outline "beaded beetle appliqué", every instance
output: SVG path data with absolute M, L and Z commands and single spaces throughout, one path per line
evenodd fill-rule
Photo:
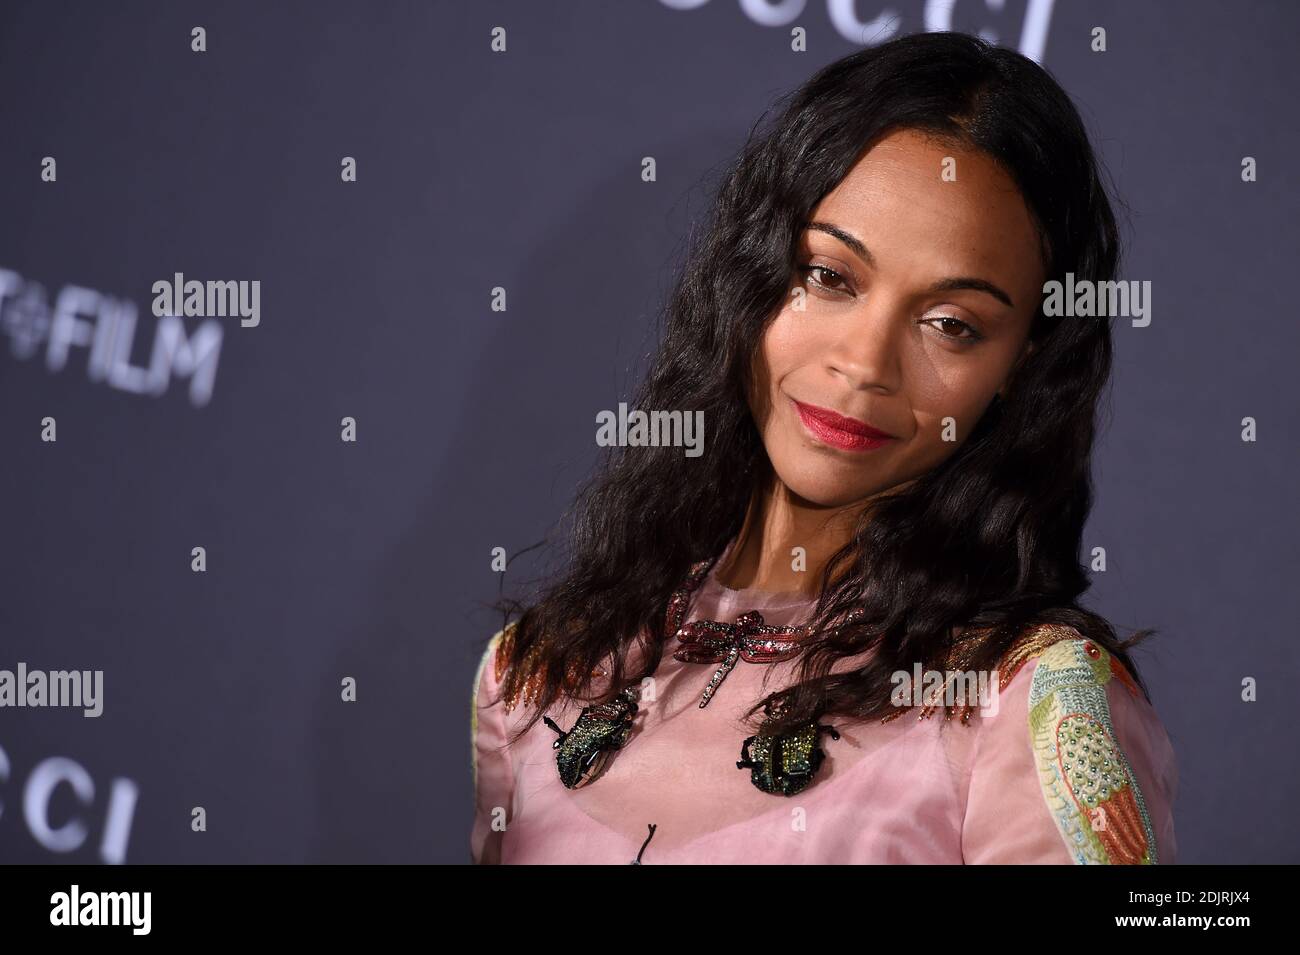
M 638 710 L 636 687 L 629 687 L 621 691 L 610 703 L 584 706 L 572 730 L 564 731 L 549 717 L 544 717 L 545 723 L 559 735 L 553 744 L 560 778 L 565 787 L 571 789 L 578 788 L 596 779 L 606 768 L 614 752 L 623 746 L 630 734 L 633 720 Z
M 828 731 L 834 739 L 840 739 L 839 733 L 832 727 L 814 721 L 791 733 L 774 735 L 758 734 L 743 740 L 740 759 L 737 763 L 737 769 L 751 769 L 751 782 L 762 791 L 791 797 L 809 786 L 825 755 L 818 744 L 819 734 Z

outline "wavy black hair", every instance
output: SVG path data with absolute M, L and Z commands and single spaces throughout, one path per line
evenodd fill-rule
M 704 455 L 691 459 L 672 447 L 616 448 L 576 497 L 564 570 L 530 607 L 502 599 L 496 609 L 518 617 L 506 647 L 502 694 L 517 696 L 532 677 L 534 712 L 513 738 L 525 733 L 557 699 L 608 701 L 619 688 L 653 674 L 664 651 L 666 603 L 695 562 L 714 559 L 737 533 L 772 469 L 745 395 L 763 334 L 790 288 L 799 238 L 810 213 L 875 142 L 893 131 L 912 129 L 983 152 L 999 163 L 1017 185 L 1039 231 L 1048 278 L 1112 281 L 1121 251 L 1116 223 L 1085 128 L 1070 98 L 1044 68 L 1017 53 L 959 33 L 922 33 L 845 55 L 777 102 L 779 116 L 765 128 L 762 116 L 721 182 L 707 227 L 693 243 L 667 307 L 661 347 L 631 407 L 704 412 L 710 438 Z M 1117 657 L 1141 683 L 1128 650 L 1151 630 L 1121 642 L 1110 624 L 1076 602 L 1090 582 L 1080 559 L 1082 531 L 1092 503 L 1091 457 L 1101 396 L 1113 363 L 1109 318 L 1048 318 L 1040 307 L 1029 332 L 1034 347 L 1016 372 L 1003 399 L 992 403 L 967 438 L 946 460 L 901 489 L 866 502 L 851 539 L 826 564 L 812 623 L 817 630 L 801 657 L 796 684 L 755 702 L 747 717 L 773 702 L 763 726 L 778 733 L 828 714 L 865 720 L 898 712 L 890 702 L 891 674 L 914 665 L 942 668 L 962 630 L 964 669 L 992 670 L 1025 628 L 1045 623 L 1070 625 Z M 875 649 L 865 667 L 832 675 L 833 661 Z M 637 668 L 626 651 L 639 639 L 645 651 Z M 613 665 L 599 687 L 592 671 Z

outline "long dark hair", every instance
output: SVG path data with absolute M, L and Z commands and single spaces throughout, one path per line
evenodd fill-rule
M 564 570 L 530 607 L 502 600 L 498 610 L 520 613 L 508 643 L 502 693 L 515 696 L 532 677 L 534 711 L 515 737 L 527 731 L 558 698 L 607 701 L 619 688 L 653 674 L 664 651 L 666 603 L 694 563 L 715 558 L 740 529 L 748 508 L 772 470 L 745 395 L 762 334 L 789 290 L 798 239 L 809 214 L 872 144 L 891 131 L 913 128 L 973 147 L 995 159 L 1015 181 L 1038 226 L 1049 278 L 1112 281 L 1119 258 L 1119 233 L 1084 126 L 1069 98 L 1043 68 L 1019 54 L 959 33 L 923 33 L 858 51 L 828 65 L 782 101 L 777 121 L 765 130 L 759 120 L 719 189 L 708 227 L 692 247 L 668 306 L 661 348 L 631 407 L 705 412 L 705 454 L 687 458 L 677 446 L 615 449 L 575 500 Z M 764 725 L 774 733 L 831 713 L 862 720 L 897 712 L 890 702 L 891 674 L 914 664 L 940 668 L 954 649 L 955 627 L 980 635 L 973 655 L 963 643 L 964 669 L 993 670 L 1017 637 L 1034 624 L 1069 625 L 1113 654 L 1137 677 L 1128 649 L 1150 630 L 1121 643 L 1108 622 L 1076 603 L 1090 583 L 1080 560 L 1081 537 L 1092 500 L 1090 465 L 1099 401 L 1113 362 L 1109 318 L 1048 318 L 1040 307 L 1030 329 L 1033 348 L 1001 401 L 995 401 L 953 455 L 903 489 L 867 503 L 850 540 L 825 566 L 812 624 L 817 630 L 801 658 L 797 683 L 765 698 L 780 704 Z M 833 661 L 875 649 L 862 669 L 830 674 Z M 635 640 L 644 647 L 640 668 L 627 665 Z M 595 668 L 604 667 L 609 682 L 592 682 Z

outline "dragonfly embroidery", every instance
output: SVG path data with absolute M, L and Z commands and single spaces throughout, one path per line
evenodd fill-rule
M 738 617 L 734 623 L 706 620 L 693 621 L 682 626 L 676 633 L 681 646 L 673 653 L 676 660 L 687 663 L 721 662 L 721 664 L 704 690 L 699 704 L 700 708 L 706 707 L 718 687 L 739 660 L 754 663 L 771 663 L 791 659 L 801 648 L 800 640 L 808 633 L 805 627 L 781 627 L 766 625 L 760 611 L 750 611 Z

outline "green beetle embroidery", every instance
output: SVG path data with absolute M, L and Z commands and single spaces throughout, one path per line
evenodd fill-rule
M 812 721 L 801 728 L 788 734 L 767 735 L 761 734 L 748 737 L 742 744 L 741 759 L 737 763 L 737 769 L 751 769 L 751 783 L 764 792 L 789 796 L 797 794 L 810 784 L 825 755 L 818 744 L 819 734 L 824 731 L 830 733 L 833 739 L 839 740 L 840 735 L 833 727 Z
M 550 717 L 544 717 L 545 723 L 559 735 L 553 744 L 560 778 L 565 788 L 576 789 L 601 776 L 615 752 L 625 744 L 631 732 L 633 720 L 638 710 L 636 687 L 627 687 L 608 703 L 584 707 L 572 729 L 564 732 Z

